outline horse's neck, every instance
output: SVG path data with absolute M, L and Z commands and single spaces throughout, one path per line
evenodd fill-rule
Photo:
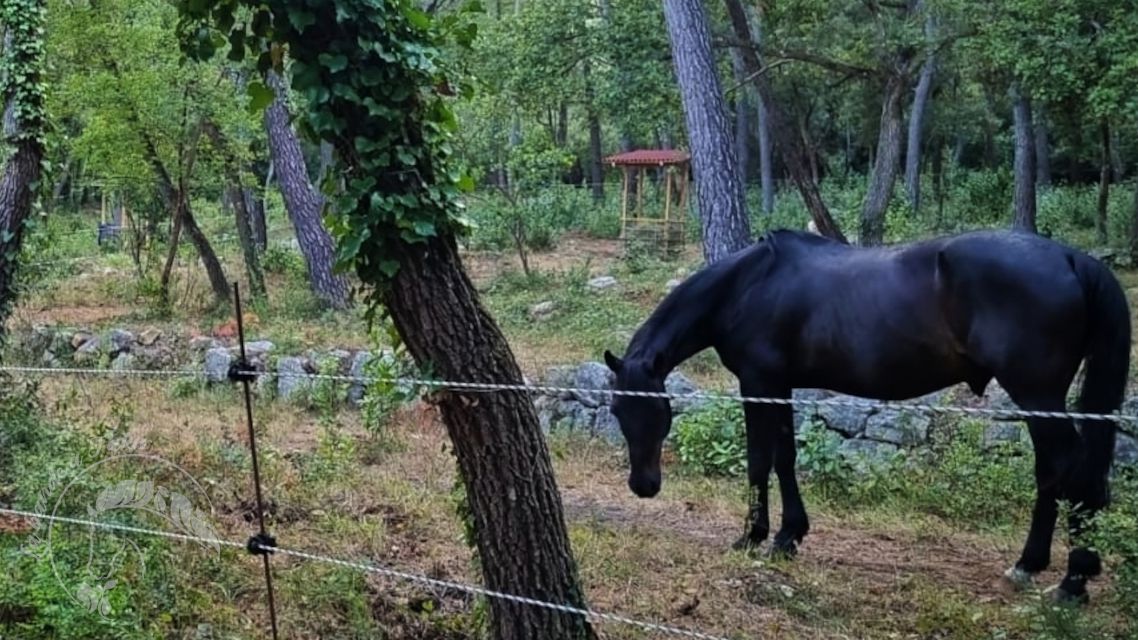
M 675 299 L 659 309 L 634 338 L 628 354 L 659 365 L 663 372 L 669 372 L 677 366 L 701 351 L 711 346 L 711 319 L 716 305 L 714 300 L 702 299 L 694 296 L 690 299 Z

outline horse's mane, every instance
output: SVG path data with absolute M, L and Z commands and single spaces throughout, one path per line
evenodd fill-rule
M 811 242 L 812 234 L 802 234 L 789 230 L 777 230 L 764 233 L 751 245 L 717 262 L 703 267 L 677 285 L 659 304 L 633 336 L 629 344 L 626 356 L 642 355 L 650 345 L 644 343 L 652 336 L 659 336 L 658 329 L 665 325 L 687 325 L 694 321 L 708 308 L 716 305 L 735 272 L 740 269 L 758 269 L 777 258 L 782 240 Z

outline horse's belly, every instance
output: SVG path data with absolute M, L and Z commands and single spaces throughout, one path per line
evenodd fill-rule
M 879 356 L 850 357 L 850 354 L 819 354 L 810 367 L 800 372 L 794 383 L 796 387 L 825 389 L 838 393 L 882 400 L 905 400 L 928 394 L 964 382 L 971 384 L 984 375 L 960 355 L 931 349 L 917 349 L 904 353 L 904 349 L 890 353 L 886 350 Z

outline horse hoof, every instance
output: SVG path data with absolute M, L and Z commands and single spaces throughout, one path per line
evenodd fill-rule
M 792 560 L 797 554 L 797 544 L 792 541 L 787 542 L 775 542 L 766 553 L 766 557 L 773 560 Z
M 744 551 L 749 552 L 755 550 L 762 545 L 762 540 L 755 541 L 750 535 L 744 535 L 732 544 L 732 549 L 736 551 Z
M 1013 566 L 1004 572 L 1004 579 L 1017 591 L 1021 591 L 1030 588 L 1034 585 L 1034 574 L 1022 569 L 1017 566 Z
M 1086 606 L 1089 602 L 1089 595 L 1084 588 L 1081 592 L 1072 592 L 1060 585 L 1050 590 L 1050 597 L 1053 603 L 1062 605 L 1079 606 Z

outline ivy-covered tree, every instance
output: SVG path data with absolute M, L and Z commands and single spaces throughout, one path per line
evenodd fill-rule
M 0 0 L 0 18 L 4 31 L 4 42 L 0 72 L 0 93 L 3 97 L 4 110 L 3 135 L 6 161 L 0 183 L 0 343 L 3 342 L 7 318 L 16 295 L 16 270 L 27 221 L 31 215 L 35 196 L 43 170 L 46 120 L 43 78 L 45 51 L 43 40 L 45 0 Z
M 352 265 L 369 291 L 370 312 L 386 311 L 415 362 L 448 380 L 518 384 L 523 378 L 509 347 L 462 266 L 455 237 L 465 230 L 457 197 L 461 179 L 448 165 L 455 119 L 441 89 L 451 86 L 438 50 L 447 33 L 469 41 L 471 35 L 456 15 L 437 20 L 409 0 L 192 0 L 179 3 L 184 17 L 180 27 L 187 50 L 199 57 L 209 56 L 228 41 L 231 57 L 256 56 L 260 71 L 282 70 L 281 60 L 287 52 L 293 87 L 307 100 L 301 122 L 310 136 L 333 144 L 343 188 L 331 202 L 330 225 L 338 240 L 340 260 Z M 433 396 L 448 429 L 465 489 L 482 571 L 488 588 L 581 607 L 585 601 L 572 554 L 548 450 L 529 396 L 519 391 L 479 394 L 442 390 Z M 591 626 L 578 615 L 496 599 L 491 602 L 491 632 L 496 639 L 592 638 Z

